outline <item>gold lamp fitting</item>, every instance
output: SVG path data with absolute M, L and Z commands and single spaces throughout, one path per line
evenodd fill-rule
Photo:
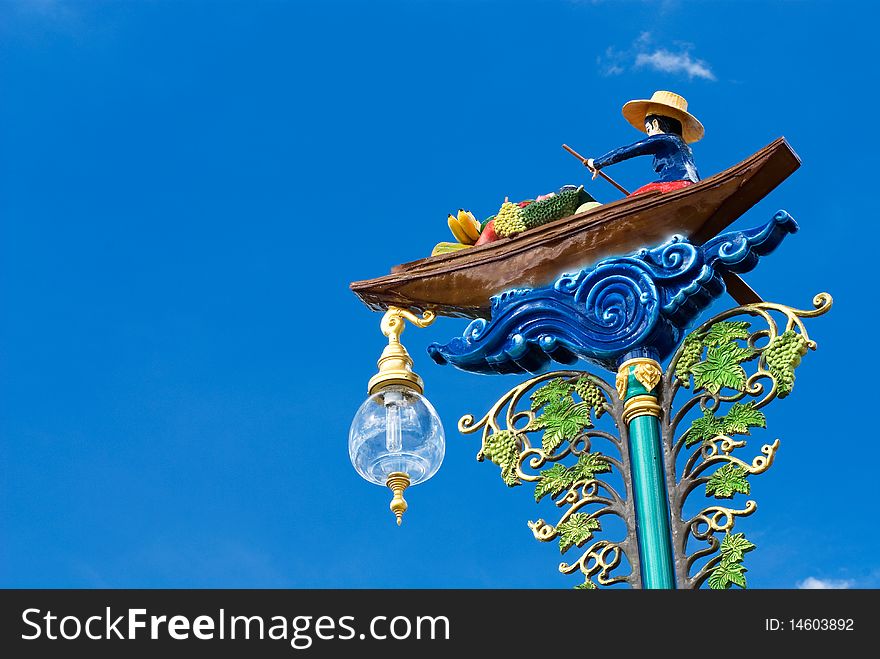
M 422 394 L 424 390 L 423 380 L 412 370 L 413 362 L 406 349 L 400 342 L 400 336 L 405 328 L 405 320 L 409 320 L 415 326 L 423 328 L 433 323 L 436 318 L 434 311 L 426 310 L 420 317 L 407 310 L 392 306 L 389 306 L 381 321 L 380 327 L 384 335 L 388 337 L 388 343 L 377 363 L 379 372 L 371 378 L 368 384 L 368 390 L 370 395 L 390 386 L 403 386 Z
M 410 484 L 410 478 L 408 474 L 404 472 L 393 472 L 387 477 L 386 485 L 393 491 L 393 497 L 389 507 L 396 517 L 398 526 L 402 525 L 402 516 L 409 506 L 403 496 L 403 492 Z

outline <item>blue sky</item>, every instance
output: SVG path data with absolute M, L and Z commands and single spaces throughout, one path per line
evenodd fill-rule
M 769 434 L 783 441 L 775 466 L 752 483 L 759 511 L 740 525 L 759 546 L 747 559 L 751 586 L 880 585 L 872 469 L 880 456 L 875 434 L 870 356 L 877 302 L 873 260 L 876 74 L 872 66 L 876 9 L 830 3 L 538 2 L 78 2 L 6 0 L 0 11 L 0 586 L 13 587 L 570 587 L 578 580 L 557 573 L 558 549 L 534 540 L 525 522 L 540 515 L 527 488 L 506 489 L 492 464 L 475 462 L 476 440 L 456 433 L 458 416 L 484 410 L 517 379 L 473 376 L 431 364 L 424 347 L 460 333 L 466 321 L 447 319 L 403 335 L 447 430 L 447 459 L 434 479 L 411 490 L 405 524 L 399 529 L 388 511 L 388 491 L 360 480 L 347 459 L 347 432 L 383 344 L 378 321 L 348 290 L 348 282 L 384 274 L 391 265 L 425 256 L 446 234 L 445 214 L 463 206 L 485 218 L 508 196 L 521 199 L 586 179 L 584 170 L 558 147 L 563 141 L 594 157 L 639 136 L 620 116 L 621 103 L 665 88 L 682 93 L 708 130 L 694 152 L 703 176 L 722 170 L 784 134 L 804 161 L 801 169 L 735 225 L 753 227 L 785 207 L 802 226 L 747 279 L 765 298 L 805 308 L 819 290 L 835 296 L 833 312 L 809 325 L 820 349 L 804 358 L 793 396 L 768 407 Z M 613 176 L 630 189 L 651 179 L 646 160 L 615 165 Z M 586 183 L 600 201 L 616 199 L 614 189 L 600 181 Z

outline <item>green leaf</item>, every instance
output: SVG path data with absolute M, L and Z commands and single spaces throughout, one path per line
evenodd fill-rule
M 744 589 L 748 588 L 744 573 L 747 569 L 740 565 L 735 568 L 731 565 L 727 567 L 727 577 L 730 582 Z
M 723 432 L 728 435 L 737 434 L 750 434 L 749 428 L 754 427 L 766 427 L 766 419 L 764 414 L 759 410 L 755 408 L 755 401 L 750 401 L 746 403 L 734 403 L 722 419 Z
M 750 334 L 749 330 L 751 323 L 747 321 L 722 321 L 712 325 L 707 332 L 703 343 L 708 346 L 714 346 L 740 339 L 744 340 L 749 338 Z
M 588 578 L 586 578 L 584 582 L 575 586 L 574 585 L 574 589 L 579 590 L 592 590 L 597 589 L 597 585 Z
M 535 416 L 521 431 L 528 432 L 547 429 L 547 420 L 562 413 L 566 408 L 574 403 L 573 399 L 568 393 L 567 395 L 540 403 L 544 406 L 543 413 Z M 534 412 L 538 408 L 532 408 Z
M 542 414 L 538 415 L 521 430 L 524 432 L 528 432 L 546 429 L 548 426 L 548 420 L 560 415 L 570 406 L 574 404 L 573 400 L 569 395 L 546 403 Z
M 739 533 L 733 534 L 727 533 L 722 540 L 720 547 L 720 552 L 723 558 L 732 561 L 742 562 L 745 553 L 755 549 L 755 545 L 747 540 L 744 533 Z
M 736 561 L 724 559 L 710 572 L 708 581 L 711 589 L 728 589 L 732 583 L 746 589 L 746 580 L 743 573 L 747 570 L 742 564 Z
M 750 490 L 750 485 L 747 479 L 748 472 L 742 467 L 732 463 L 728 463 L 715 471 L 706 483 L 706 496 L 714 495 L 717 498 L 732 498 L 735 493 L 749 494 Z
M 560 540 L 560 553 L 563 553 L 573 546 L 580 546 L 592 537 L 594 531 L 601 529 L 599 520 L 586 513 L 574 513 L 566 520 L 556 527 Z
M 569 397 L 574 386 L 560 378 L 556 378 L 545 385 L 534 391 L 531 395 L 531 408 L 533 411 L 537 410 L 542 406 L 548 403 Z
M 724 417 L 716 418 L 711 410 L 703 410 L 703 417 L 695 419 L 691 426 L 686 432 L 684 436 L 686 447 L 690 447 L 699 442 L 709 440 L 721 434 L 724 430 Z
M 502 480 L 509 486 L 515 485 L 519 482 L 517 474 L 517 468 L 521 442 L 518 433 L 508 430 L 492 433 L 485 441 L 482 452 L 483 456 L 489 459 L 494 463 L 501 467 Z
M 541 430 L 545 429 L 547 427 L 546 422 L 542 414 L 539 416 L 535 416 L 526 426 L 522 428 L 521 432 L 529 432 Z
M 698 442 L 710 440 L 720 435 L 750 434 L 749 429 L 753 427 L 766 427 L 766 419 L 763 413 L 755 407 L 755 400 L 743 404 L 738 402 L 733 404 L 726 415 L 717 418 L 712 410 L 703 409 L 703 416 L 694 420 L 691 426 L 684 434 L 685 447 L 690 447 Z
M 535 491 L 535 498 L 536 502 L 541 500 L 547 493 L 554 497 L 572 485 L 575 479 L 570 470 L 561 464 L 555 464 L 552 467 L 541 472 L 539 478 Z
M 726 387 L 739 391 L 743 391 L 746 380 L 745 370 L 738 364 L 754 357 L 755 353 L 752 349 L 742 347 L 734 343 L 725 343 L 718 346 L 709 347 L 706 360 L 695 365 L 691 370 L 694 376 L 695 388 L 702 387 L 714 394 Z
M 709 577 L 708 582 L 710 589 L 724 589 L 729 588 L 730 582 L 726 575 L 716 567 L 716 568 L 711 571 Z
M 746 539 L 744 533 L 731 534 L 728 532 L 722 540 L 720 546 L 720 563 L 711 571 L 708 582 L 711 589 L 726 589 L 732 585 L 736 585 L 742 588 L 748 588 L 744 574 L 746 569 L 742 564 L 744 554 L 754 549 L 755 545 Z
M 547 415 L 551 417 L 559 415 L 569 408 L 574 402 L 570 395 L 569 395 L 552 400 L 547 403 L 544 408 L 542 416 Z
M 535 490 L 535 500 L 540 501 L 545 495 L 549 494 L 554 497 L 576 483 L 593 479 L 596 473 L 609 472 L 611 468 L 605 457 L 600 453 L 584 453 L 579 456 L 578 462 L 569 468 L 557 463 L 552 467 L 541 472 Z
M 546 425 L 546 429 L 542 438 L 542 446 L 545 452 L 550 453 L 566 440 L 574 439 L 583 429 L 592 427 L 590 416 L 590 406 L 584 402 L 575 403 L 570 400 L 562 406 L 552 408 L 548 406 L 542 416 L 542 420 Z
M 611 467 L 606 458 L 600 453 L 583 453 L 578 457 L 578 462 L 569 469 L 572 477 L 572 483 L 589 480 L 592 480 L 597 473 L 601 473 L 610 472 Z

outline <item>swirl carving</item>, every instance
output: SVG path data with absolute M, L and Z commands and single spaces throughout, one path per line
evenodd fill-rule
M 797 224 L 782 210 L 765 225 L 752 230 L 724 233 L 697 247 L 678 235 L 659 246 L 626 256 L 607 258 L 589 268 L 562 275 L 550 285 L 529 289 L 514 289 L 491 298 L 491 320 L 477 319 L 469 324 L 462 335 L 442 344 L 429 345 L 428 353 L 438 364 L 450 364 L 462 370 L 487 374 L 542 373 L 552 360 L 569 366 L 583 359 L 615 372 L 619 358 L 636 348 L 651 348 L 662 360 L 672 353 L 687 327 L 725 290 L 721 275 L 726 272 L 745 272 L 754 268 L 760 257 L 776 248 L 786 235 L 797 230 Z

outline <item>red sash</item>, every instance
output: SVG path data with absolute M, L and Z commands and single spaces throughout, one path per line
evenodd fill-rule
M 661 182 L 656 182 L 650 183 L 639 188 L 628 196 L 632 196 L 652 191 L 667 192 L 680 189 L 692 185 L 693 182 L 688 180 L 679 180 L 681 181 Z

